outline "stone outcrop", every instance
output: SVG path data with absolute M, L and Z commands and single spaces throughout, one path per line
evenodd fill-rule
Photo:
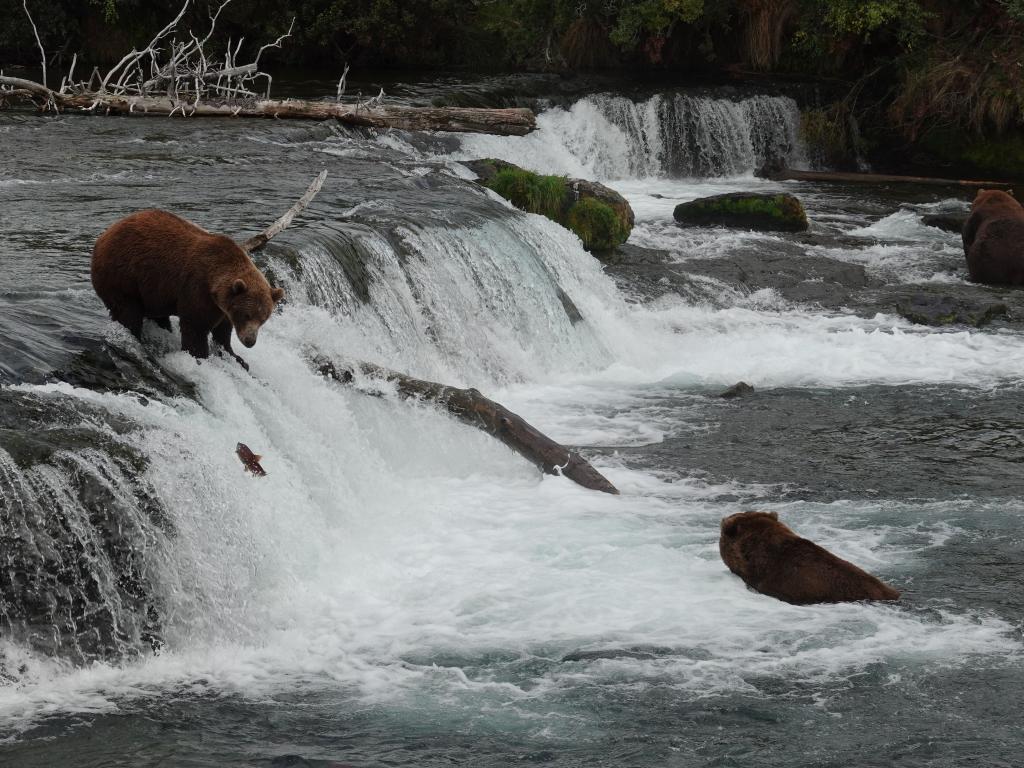
M 477 182 L 494 191 L 522 210 L 543 215 L 577 234 L 588 251 L 601 252 L 610 250 L 626 242 L 636 219 L 628 202 L 622 195 L 597 182 L 534 173 L 502 160 L 484 159 L 464 163 L 477 175 Z
M 800 201 L 794 196 L 787 193 L 758 194 L 750 193 L 726 193 L 678 204 L 674 211 L 674 219 L 683 226 L 717 226 L 764 231 L 800 232 L 807 230 L 809 225 L 805 211 Z

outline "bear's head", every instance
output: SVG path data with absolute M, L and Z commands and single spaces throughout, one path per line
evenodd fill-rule
M 278 302 L 284 297 L 284 291 L 280 288 L 272 288 L 264 276 L 255 268 L 245 274 L 226 281 L 215 290 L 215 302 L 229 319 L 239 339 L 249 349 L 255 345 L 260 328 L 269 318 Z
M 972 204 L 972 212 L 986 206 L 1008 206 L 1015 209 L 1020 207 L 1019 202 L 1013 197 L 1012 190 L 979 189 Z
M 776 512 L 747 511 L 731 515 L 721 520 L 721 531 L 719 545 L 721 558 L 732 572 L 742 577 L 747 573 L 747 559 L 744 544 L 752 537 L 758 538 L 777 537 L 780 533 L 783 535 L 796 536 L 789 528 L 779 521 Z

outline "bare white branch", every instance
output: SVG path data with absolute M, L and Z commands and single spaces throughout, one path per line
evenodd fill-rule
M 315 178 L 301 198 L 282 216 L 263 232 L 249 239 L 241 244 L 242 249 L 249 253 L 264 247 L 268 241 L 285 229 L 300 212 L 304 210 L 321 189 L 328 174 L 326 168 Z
M 185 0 L 184 4 L 176 17 L 154 37 L 147 47 L 140 52 L 134 49 L 109 71 L 100 84 L 98 93 L 103 94 L 112 77 L 124 66 L 138 61 L 148 54 L 155 57 L 158 51 L 156 47 L 161 40 L 173 31 L 184 16 L 192 0 Z
M 348 63 L 346 61 L 343 72 L 338 84 L 336 101 L 340 103 L 341 100 L 345 93 L 347 86 L 347 78 L 350 68 Z
M 42 84 L 47 87 L 47 74 L 46 55 L 36 26 L 28 8 L 27 0 L 23 0 L 23 8 L 34 33 L 41 57 L 42 75 Z

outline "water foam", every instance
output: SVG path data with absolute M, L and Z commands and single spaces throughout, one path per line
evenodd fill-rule
M 538 130 L 529 136 L 511 139 L 480 136 L 467 137 L 462 144 L 465 158 L 497 157 L 542 173 L 559 173 L 593 179 L 619 179 L 667 176 L 680 177 L 725 177 L 751 174 L 767 162 L 780 161 L 795 168 L 807 163 L 799 135 L 799 110 L 791 98 L 760 95 L 737 100 L 681 93 L 654 96 L 639 103 L 622 96 L 596 95 L 579 100 L 569 109 L 553 108 L 538 116 Z
M 399 709 L 412 718 L 539 719 L 555 728 L 580 712 L 566 692 L 585 686 L 668 686 L 693 698 L 735 691 L 755 695 L 766 676 L 821 684 L 882 661 L 953 662 L 969 654 L 1018 654 L 1009 623 L 981 612 L 929 612 L 884 605 L 793 607 L 752 594 L 721 565 L 717 553 L 718 520 L 742 498 L 764 491 L 633 469 L 611 454 L 594 462 L 624 493 L 618 497 L 590 493 L 559 477 L 543 477 L 492 439 L 422 405 L 369 398 L 326 381 L 309 370 L 308 353 L 314 348 L 345 360 L 366 359 L 453 383 L 481 386 L 561 441 L 635 447 L 688 429 L 679 412 L 644 403 L 664 393 L 747 380 L 760 387 L 922 383 L 991 384 L 1024 374 L 1019 335 L 933 332 L 886 317 L 865 319 L 746 306 L 712 309 L 669 298 L 646 307 L 628 304 L 574 236 L 541 218 L 516 212 L 458 226 L 407 225 L 385 235 L 355 220 L 365 207 L 339 220 L 340 235 L 366 259 L 369 301 L 362 301 L 347 275 L 338 243 L 308 242 L 297 265 L 279 254 L 271 259 L 292 303 L 270 321 L 249 358 L 254 376 L 221 359 L 198 362 L 166 345 L 163 364 L 198 387 L 199 402 L 100 394 L 61 384 L 22 388 L 38 396 L 69 399 L 119 416 L 136 428 L 122 438 L 151 459 L 144 473 L 178 531 L 158 568 L 166 649 L 151 659 L 78 668 L 6 647 L 10 667 L 23 668 L 17 685 L 0 686 L 0 722 L 5 731 L 21 730 L 53 713 L 114 711 L 140 698 L 234 692 L 251 699 L 301 689 Z M 549 151 L 553 169 L 611 175 L 671 172 L 670 151 L 657 143 L 666 101 L 609 105 L 592 99 L 571 110 L 546 114 L 537 141 L 466 139 L 467 155 L 529 156 L 531 146 Z M 922 528 L 919 506 L 841 501 L 826 508 L 785 508 L 802 520 L 801 532 L 897 581 L 952 528 Z M 573 651 L 636 647 L 668 649 L 642 658 L 560 661 Z M 766 143 L 748 130 L 723 134 L 747 147 L 724 172 L 748 172 Z M 246 476 L 232 452 L 240 439 L 265 456 L 266 478 Z M 629 153 L 615 154 L 614 137 L 634 130 L 659 162 L 645 165 Z M 707 113 L 749 121 L 732 101 Z M 562 306 L 560 288 L 585 318 L 574 325 Z M 691 392 L 680 409 L 694 415 L 702 399 Z M 588 109 L 605 121 L 585 126 Z

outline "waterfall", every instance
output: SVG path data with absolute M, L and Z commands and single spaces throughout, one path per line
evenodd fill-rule
M 329 519 L 350 515 L 354 500 L 362 510 L 390 509 L 397 503 L 381 489 L 416 466 L 433 466 L 438 455 L 457 465 L 489 460 L 493 472 L 507 462 L 504 447 L 482 435 L 469 435 L 434 411 L 413 415 L 406 406 L 357 403 L 366 397 L 326 387 L 307 362 L 314 349 L 347 360 L 369 360 L 449 383 L 487 387 L 604 367 L 613 358 L 600 336 L 626 307 L 600 267 L 568 232 L 540 217 L 528 216 L 455 179 L 473 209 L 458 211 L 459 222 L 420 222 L 413 216 L 353 211 L 294 234 L 292 247 L 271 243 L 262 264 L 287 290 L 288 307 L 268 323 L 255 350 L 245 350 L 259 380 L 222 360 L 199 364 L 176 350 L 177 336 L 147 328 L 147 345 L 163 358 L 157 366 L 122 330 L 111 325 L 107 351 L 83 353 L 55 377 L 65 382 L 0 391 L 0 627 L 5 636 L 40 654 L 78 663 L 139 656 L 171 637 L 177 646 L 198 638 L 250 636 L 260 618 L 251 608 L 298 568 L 298 558 L 321 563 L 331 556 L 296 543 Z M 269 456 L 273 473 L 287 478 L 278 506 L 290 510 L 288 520 L 253 521 L 253 508 L 265 505 L 233 454 L 240 439 Z M 412 458 L 387 436 L 400 436 L 416 421 L 434 445 L 431 455 Z M 401 486 L 396 496 L 409 505 L 412 486 Z M 291 538 L 295 548 L 282 557 L 276 549 Z M 334 475 L 327 493 L 309 492 Z M 296 514 L 305 522 L 295 530 L 290 523 Z M 72 431 L 61 424 L 87 422 Z M 450 445 L 439 451 L 438 434 Z M 20 436 L 41 429 L 35 440 Z M 328 525 L 321 538 L 336 536 Z
M 600 662 L 582 672 L 601 687 L 665 674 L 680 691 L 749 693 L 750 681 L 781 674 L 817 680 L 865 667 L 892 652 L 949 657 L 1011 649 L 1005 621 L 982 613 L 943 616 L 862 605 L 832 611 L 794 610 L 748 593 L 730 577 L 717 556 L 718 521 L 737 506 L 762 500 L 775 486 L 704 478 L 701 468 L 667 459 L 648 462 L 637 448 L 681 436 L 700 440 L 726 403 L 706 395 L 745 378 L 761 388 L 999 381 L 1024 377 L 1018 336 L 913 330 L 885 316 L 869 319 L 730 300 L 718 307 L 669 295 L 647 304 L 627 296 L 572 233 L 459 177 L 463 157 L 498 156 L 546 172 L 608 178 L 745 175 L 767 161 L 801 162 L 796 105 L 784 97 L 670 93 L 640 101 L 602 94 L 539 115 L 539 130 L 524 138 L 373 136 L 268 121 L 258 126 L 140 121 L 53 147 L 94 153 L 104 168 L 114 158 L 151 184 L 94 188 L 76 199 L 56 185 L 51 196 L 80 230 L 142 204 L 179 209 L 223 232 L 251 226 L 255 209 L 277 211 L 308 183 L 311 168 L 328 166 L 331 180 L 305 216 L 257 257 L 288 297 L 244 356 L 249 373 L 226 357 L 197 361 L 179 350 L 179 336 L 147 325 L 142 344 L 107 319 L 87 282 L 85 235 L 62 243 L 52 278 L 35 297 L 41 317 L 67 306 L 67 283 L 87 320 L 67 338 L 48 328 L 50 377 L 0 387 L 0 725 L 23 730 L 54 712 L 131 712 L 138 697 L 275 698 L 294 707 L 293 693 L 320 690 L 363 711 L 401 713 L 391 732 L 483 715 L 546 728 L 553 711 L 575 718 L 579 669 L 559 661 L 572 651 L 623 647 L 679 649 L 622 676 L 622 666 Z M 480 388 L 558 441 L 578 447 L 623 491 L 621 497 L 589 492 L 561 477 L 543 476 L 498 441 L 422 403 L 366 394 L 324 379 L 310 368 L 313 353 L 376 363 L 434 381 Z M 947 529 L 923 526 L 917 509 L 897 509 L 896 523 L 847 506 L 809 503 L 791 508 L 806 532 L 861 562 L 897 569 Z M 178 138 L 146 153 L 114 140 L 123 130 Z M 235 454 L 238 441 L 262 455 L 266 478 L 247 475 Z M 11 215 L 33 260 L 38 225 Z M 727 183 L 665 182 L 682 188 L 755 185 L 743 178 Z M 57 117 L 52 123 L 75 137 L 85 123 Z M 736 242 L 713 232 L 714 256 Z M 198 157 L 208 182 L 191 184 Z
M 806 153 L 799 135 L 800 116 L 796 102 L 789 97 L 756 95 L 740 99 L 682 92 L 655 95 L 645 101 L 635 101 L 620 95 L 596 95 L 579 100 L 570 109 L 554 108 L 539 115 L 537 133 L 517 140 L 497 140 L 492 137 L 473 137 L 464 142 L 466 157 L 496 156 L 541 172 L 570 174 L 589 178 L 618 179 L 652 177 L 723 177 L 749 175 L 766 164 L 780 163 L 797 168 L 807 164 Z

